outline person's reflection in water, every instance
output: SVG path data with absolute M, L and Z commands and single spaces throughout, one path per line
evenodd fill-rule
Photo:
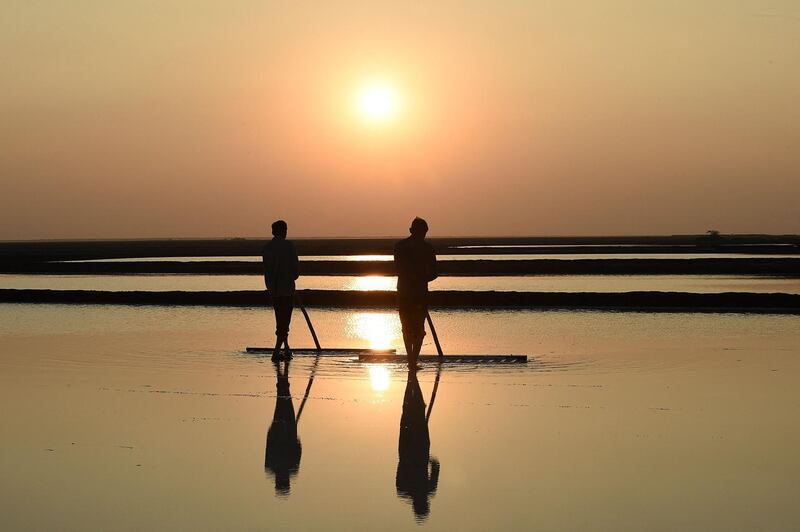
M 297 423 L 291 395 L 288 374 L 290 362 L 286 361 L 282 373 L 279 362 L 275 363 L 277 378 L 277 392 L 276 403 L 272 422 L 267 433 L 265 457 L 265 469 L 275 476 L 275 487 L 276 495 L 283 496 L 288 496 L 290 489 L 290 478 L 298 473 L 302 450 L 302 447 L 297 434 Z
M 430 438 L 423 397 L 415 371 L 409 371 L 403 404 L 398 445 L 399 457 L 396 478 L 396 487 L 398 496 L 411 502 L 417 520 L 424 520 L 430 513 L 430 497 L 436 493 L 440 467 L 437 459 L 430 457 Z

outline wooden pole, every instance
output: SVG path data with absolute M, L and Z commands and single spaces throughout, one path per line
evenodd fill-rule
M 437 350 L 439 356 L 443 358 L 444 354 L 431 318 L 430 314 L 426 309 L 426 314 L 427 322 L 431 331 Z
M 311 333 L 314 343 L 316 347 L 317 351 L 321 351 L 321 347 L 318 339 L 309 316 L 303 304 L 298 292 L 295 290 L 295 297 Z

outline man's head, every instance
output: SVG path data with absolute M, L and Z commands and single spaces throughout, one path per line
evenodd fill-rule
M 276 238 L 285 239 L 287 234 L 288 228 L 287 223 L 283 220 L 278 220 L 273 223 L 271 227 L 272 231 L 272 235 Z
M 412 236 L 424 238 L 428 230 L 428 225 L 426 221 L 422 218 L 416 217 L 412 222 L 409 230 Z

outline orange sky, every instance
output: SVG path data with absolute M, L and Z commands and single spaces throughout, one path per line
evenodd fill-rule
M 272 219 L 286 218 L 293 236 L 403 235 L 413 215 L 427 217 L 432 235 L 701 233 L 712 228 L 725 232 L 799 233 L 797 202 L 800 191 L 800 6 L 790 1 L 433 2 L 219 2 L 215 1 L 118 3 L 103 1 L 53 3 L 7 0 L 0 7 L 0 239 L 222 236 L 255 236 L 266 233 Z M 354 102 L 365 83 L 378 79 L 395 88 L 401 103 L 392 119 L 368 124 Z

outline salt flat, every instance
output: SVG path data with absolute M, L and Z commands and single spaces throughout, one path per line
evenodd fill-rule
M 434 530 L 541 529 L 707 529 L 796 529 L 800 518 L 793 493 L 800 470 L 798 422 L 800 349 L 796 342 L 800 316 L 772 315 L 498 311 L 436 312 L 434 318 L 446 352 L 523 353 L 532 357 L 528 365 L 458 366 L 443 368 L 429 422 L 430 455 L 438 464 L 438 483 L 424 493 L 428 510 L 418 513 L 398 483 L 398 441 L 408 374 L 403 365 L 364 365 L 348 357 L 297 357 L 288 368 L 289 399 L 296 415 L 314 375 L 296 432 L 303 452 L 287 489 L 276 490 L 276 474 L 264 466 L 268 430 L 279 417 L 275 402 L 287 400 L 269 358 L 243 353 L 243 346 L 269 343 L 273 329 L 268 309 L 3 304 L 0 310 L 0 419 L 4 428 L 0 448 L 0 528 L 10 530 L 269 529 L 365 529 L 404 530 L 420 526 Z M 403 349 L 397 317 L 389 311 L 310 310 L 323 345 Z M 438 367 L 428 363 L 418 376 L 421 395 L 429 405 Z M 292 332 L 297 345 L 310 345 L 311 341 L 298 314 Z M 434 353 L 432 342 L 422 351 Z

